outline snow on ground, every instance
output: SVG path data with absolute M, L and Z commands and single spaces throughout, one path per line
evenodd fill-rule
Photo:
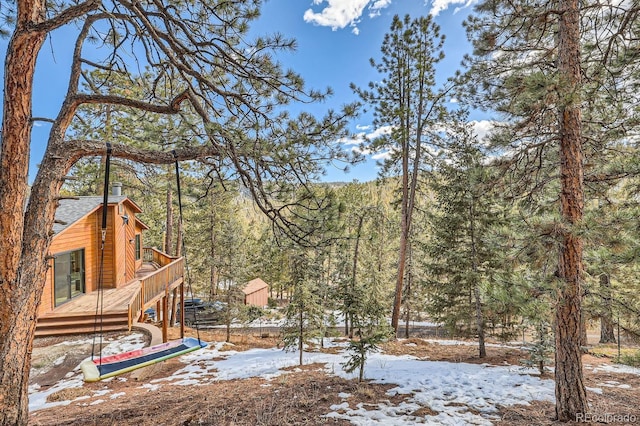
M 478 346 L 478 342 L 466 341 L 453 340 L 441 339 L 422 339 L 425 341 L 431 343 L 438 344 L 444 346 L 454 346 L 458 345 L 469 346 Z M 526 345 L 521 342 L 509 342 L 505 344 L 484 343 L 486 347 L 507 348 L 517 348 L 526 349 Z
M 621 364 L 602 364 L 597 366 L 593 366 L 589 364 L 585 364 L 584 367 L 587 368 L 592 369 L 594 373 L 602 371 L 604 372 L 608 372 L 622 374 L 626 373 L 627 374 L 640 375 L 640 368 L 630 366 Z
M 49 395 L 53 394 L 62 390 L 72 388 L 79 388 L 83 386 L 82 374 L 78 365 L 73 371 L 67 374 L 66 378 L 43 391 L 39 391 L 39 387 L 36 385 L 29 386 L 29 410 L 32 411 L 62 405 L 68 405 L 73 401 L 66 401 L 46 402 Z M 145 339 L 143 335 L 138 333 L 133 333 L 118 340 L 108 339 L 103 342 L 106 346 L 102 350 L 101 356 L 107 356 L 142 348 L 145 344 Z M 87 345 L 91 345 L 93 342 L 92 338 L 81 341 L 69 342 L 62 342 L 54 346 Z M 99 342 L 100 341 L 96 341 L 96 346 Z
M 533 370 L 515 366 L 499 366 L 441 362 L 421 360 L 408 355 L 398 356 L 377 353 L 371 355 L 366 364 L 365 377 L 373 382 L 396 385 L 388 391 L 389 397 L 400 393 L 409 396 L 405 402 L 395 405 L 388 401 L 373 406 L 360 404 L 352 406 L 348 402 L 349 394 L 340 394 L 343 403 L 332 406 L 326 417 L 345 419 L 356 425 L 403 425 L 414 424 L 418 421 L 432 424 L 453 425 L 487 425 L 497 418 L 498 405 L 526 404 L 536 400 L 554 401 L 554 381 L 536 377 Z M 215 343 L 204 349 L 184 355 L 179 359 L 186 365 L 168 377 L 154 380 L 142 386 L 150 391 L 169 385 L 205 385 L 216 381 L 259 377 L 269 380 L 284 374 L 290 374 L 282 368 L 298 365 L 298 353 L 274 348 L 268 349 L 253 349 L 245 351 L 222 350 L 226 343 Z M 77 370 L 45 392 L 30 388 L 30 411 L 38 410 L 72 402 L 68 401 L 50 403 L 45 402 L 48 395 L 62 389 L 82 386 L 82 377 Z M 319 363 L 327 373 L 350 379 L 357 375 L 345 373 L 341 367 L 348 355 L 343 351 L 337 354 L 305 352 L 303 358 L 305 364 Z M 137 343 L 123 338 L 121 347 L 114 341 L 108 346 L 108 352 L 122 352 L 134 349 Z M 640 375 L 640 369 L 612 366 L 606 370 Z M 423 407 L 428 407 L 438 414 L 419 418 L 411 414 Z M 345 342 L 330 342 L 334 346 L 346 346 Z M 104 398 L 113 400 L 122 394 L 114 394 Z M 602 386 L 617 386 L 617 382 L 610 381 Z M 444 344 L 457 344 L 451 340 Z
M 238 322 L 234 322 L 229 326 L 232 328 L 244 328 L 277 327 L 282 327 L 286 322 L 286 318 L 278 316 L 277 311 L 273 310 L 266 310 L 270 313 L 247 324 L 243 324 Z M 332 327 L 338 327 L 343 328 L 345 325 L 344 314 L 340 311 L 334 311 L 325 316 L 326 325 Z M 410 321 L 410 327 L 443 327 L 443 325 L 441 324 L 428 321 Z M 222 324 L 204 326 L 201 328 L 226 328 L 226 325 Z

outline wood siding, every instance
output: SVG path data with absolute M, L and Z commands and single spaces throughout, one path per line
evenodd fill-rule
M 113 289 L 122 287 L 134 280 L 138 269 L 142 266 L 142 258 L 136 262 L 135 255 L 135 233 L 142 234 L 143 226 L 136 220 L 135 215 L 141 211 L 134 203 L 126 199 L 117 204 L 110 204 L 109 207 L 103 265 L 103 289 Z M 53 237 L 49 252 L 50 256 L 80 249 L 84 249 L 85 283 L 85 292 L 89 293 L 98 290 L 98 283 L 100 264 L 100 252 L 102 207 L 97 208 Z M 55 309 L 54 282 L 54 262 L 52 258 L 49 263 L 45 286 L 38 310 L 38 317 Z M 126 213 L 129 219 L 126 225 L 123 217 Z
M 267 306 L 268 302 L 268 288 L 264 288 L 253 293 L 245 295 L 245 305 L 251 305 L 261 307 Z
M 114 279 L 116 288 L 122 285 L 126 282 L 127 275 L 126 277 L 126 231 L 122 215 L 126 214 L 126 210 L 123 205 L 121 210 L 115 210 L 113 217 L 114 221 L 114 238 L 113 242 L 115 249 L 114 272 Z
M 268 303 L 268 284 L 259 278 L 255 278 L 247 283 L 242 290 L 245 295 L 244 301 L 245 305 L 252 305 L 262 307 L 266 306 Z
M 125 282 L 132 280 L 135 276 L 136 269 L 135 248 L 135 238 L 136 228 L 135 213 L 129 208 L 125 207 L 125 211 L 129 218 L 128 223 L 129 224 L 123 225 L 125 234 L 124 244 L 125 246 L 124 250 L 126 270 L 125 271 Z
M 98 223 L 95 219 L 95 212 L 79 220 L 60 234 L 55 236 L 50 247 L 50 252 L 54 257 L 55 254 L 67 252 L 75 250 L 84 249 L 85 263 L 85 291 L 89 292 L 94 290 L 94 285 L 97 275 L 98 244 L 100 231 Z M 38 310 L 38 315 L 51 311 L 55 308 L 54 287 L 54 262 L 52 258 L 49 262 L 49 268 L 47 274 L 47 280 L 40 304 Z
M 114 244 L 115 239 L 113 229 L 114 231 L 114 206 L 109 206 L 110 210 L 109 214 L 107 216 L 107 228 L 104 251 L 103 270 L 103 289 L 115 288 L 117 284 L 115 277 L 116 277 L 115 258 L 116 258 L 115 253 L 116 248 Z M 101 208 L 95 212 L 95 218 L 100 234 L 102 212 Z M 96 243 L 98 255 L 96 262 L 96 268 L 99 272 L 100 256 L 99 250 L 100 244 L 100 235 Z M 98 287 L 97 278 L 92 289 L 97 291 Z

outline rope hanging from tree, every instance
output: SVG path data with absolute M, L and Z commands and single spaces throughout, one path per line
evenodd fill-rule
M 197 339 L 189 338 L 167 342 L 162 344 L 102 358 L 103 320 L 103 297 L 104 257 L 107 229 L 108 196 L 110 165 L 112 149 L 108 142 L 107 149 L 103 195 L 99 274 L 94 325 L 94 334 L 91 359 L 83 362 L 80 366 L 84 376 L 84 380 L 88 382 L 94 382 L 121 374 L 206 347 L 207 343 L 201 341 L 196 317 L 195 320 Z M 176 154 L 173 150 L 176 171 L 179 207 L 179 219 L 181 228 L 183 224 L 179 166 Z M 191 288 L 191 283 L 184 241 L 184 233 L 182 233 L 181 241 L 189 291 L 193 295 Z M 99 359 L 95 360 L 96 339 L 99 334 Z
M 184 259 L 185 267 L 187 278 L 188 293 L 191 294 L 192 301 L 194 299 L 192 290 L 190 273 L 185 242 L 183 220 L 183 211 L 182 198 L 180 174 L 179 163 L 176 152 L 174 149 L 172 152 L 175 160 L 175 169 L 178 198 L 179 216 L 179 226 L 182 231 L 180 233 L 180 243 L 182 247 L 182 255 Z M 193 314 L 194 322 L 198 342 L 200 343 L 200 337 L 198 320 L 197 319 L 196 308 L 194 305 Z
M 106 150 L 105 169 L 103 191 L 101 234 L 100 257 L 98 279 L 98 289 L 96 301 L 96 306 L 94 318 L 94 334 L 92 344 L 92 350 L 91 359 L 93 360 L 95 356 L 96 337 L 99 337 L 99 354 L 101 360 L 103 333 L 103 317 L 104 299 L 103 295 L 104 267 L 104 255 L 107 230 L 108 198 L 108 193 L 110 173 L 110 167 L 112 148 L 110 143 L 106 143 Z M 99 333 L 96 332 L 99 324 Z

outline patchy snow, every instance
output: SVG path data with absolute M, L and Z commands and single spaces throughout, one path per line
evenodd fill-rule
M 597 372 L 606 372 L 622 374 L 623 373 L 636 375 L 640 375 L 640 368 L 630 366 L 621 364 L 602 364 L 594 367 L 594 366 L 585 363 L 584 367 L 592 369 L 594 373 Z
M 148 391 L 154 391 L 158 390 L 161 386 L 157 384 L 146 383 L 139 387 L 140 388 L 144 389 L 148 389 Z
M 102 342 L 107 344 L 99 356 L 105 357 L 142 348 L 145 344 L 145 335 L 138 333 L 133 333 L 116 340 L 111 338 Z
M 50 395 L 63 390 L 73 388 L 81 388 L 84 383 L 82 375 L 79 365 L 65 376 L 65 378 L 54 385 L 46 389 L 41 391 L 39 386 L 29 386 L 29 410 L 34 411 L 61 405 L 68 405 L 73 401 L 65 401 L 47 402 L 47 399 Z M 139 333 L 133 333 L 117 340 L 109 339 L 104 341 L 105 346 L 102 351 L 101 356 L 106 356 L 134 350 L 144 347 L 145 343 L 145 336 Z M 53 346 L 90 345 L 94 342 L 91 338 L 83 340 L 70 342 L 61 342 Z M 99 390 L 96 395 L 101 394 Z M 96 341 L 96 344 L 100 343 Z
M 332 406 L 326 415 L 327 419 L 344 419 L 356 425 L 409 425 L 419 423 L 450 425 L 488 425 L 497 419 L 498 407 L 529 403 L 533 401 L 554 401 L 554 381 L 537 377 L 537 370 L 514 366 L 498 366 L 421 360 L 408 355 L 398 356 L 375 353 L 370 355 L 365 370 L 365 377 L 373 382 L 394 385 L 387 391 L 388 395 L 407 395 L 405 401 L 395 405 L 389 401 L 372 404 L 349 404 L 349 393 L 338 393 L 343 403 Z M 269 380 L 291 372 L 282 368 L 298 366 L 299 353 L 275 349 L 252 349 L 245 351 L 224 350 L 226 343 L 212 343 L 209 347 L 184 355 L 178 359 L 185 365 L 170 376 L 141 385 L 150 392 L 167 385 L 204 385 L 218 381 L 259 377 Z M 348 358 L 345 341 L 324 339 L 329 345 L 344 348 L 336 354 L 305 352 L 303 358 L 305 364 L 319 363 L 326 373 L 353 380 L 358 373 L 344 373 L 342 366 Z M 73 401 L 46 402 L 48 395 L 67 388 L 82 387 L 82 376 L 77 367 L 70 376 L 44 391 L 34 385 L 30 390 L 30 411 L 71 403 Z M 118 353 L 138 348 L 141 344 L 134 338 L 126 338 L 118 342 L 112 342 L 102 353 Z M 590 369 L 619 373 L 640 374 L 640 369 L 615 365 L 601 365 Z M 434 343 L 450 345 L 467 343 L 451 340 L 428 340 Z M 611 380 L 597 386 L 608 387 L 625 387 L 618 382 Z M 413 414 L 426 407 L 432 415 Z M 121 392 L 107 396 L 111 400 L 125 395 Z M 107 395 L 106 391 L 96 391 L 93 396 Z M 601 388 L 589 388 L 593 392 L 602 392 Z M 98 399 L 90 404 L 102 403 L 106 399 Z
M 626 384 L 622 384 L 619 382 L 610 380 L 603 383 L 598 383 L 597 385 L 602 387 L 617 388 L 625 389 L 629 389 L 633 388 L 630 385 Z
M 457 340 L 437 339 L 422 339 L 425 341 L 430 343 L 437 344 L 444 346 L 478 346 L 478 343 L 473 341 L 461 341 Z M 522 345 L 522 342 L 514 342 L 512 343 L 499 344 L 489 343 L 485 343 L 485 347 L 506 348 L 518 348 L 526 350 L 528 348 Z
M 32 393 L 32 387 L 29 387 L 29 410 L 31 411 L 63 405 L 68 405 L 73 401 L 65 401 L 47 402 L 47 399 L 50 395 L 65 389 L 82 387 L 83 383 L 82 375 L 80 374 L 70 378 L 66 378 L 60 381 L 46 390 L 40 391 L 36 388 Z

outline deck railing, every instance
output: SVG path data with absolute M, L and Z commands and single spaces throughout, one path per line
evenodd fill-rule
M 144 248 L 143 256 L 144 262 L 153 262 L 161 267 L 152 273 L 140 279 L 140 289 L 132 299 L 129 304 L 129 329 L 132 325 L 144 308 L 164 297 L 168 296 L 169 292 L 183 282 L 184 270 L 184 258 L 171 256 L 152 248 Z
M 158 250 L 154 248 L 145 247 L 143 250 L 143 260 L 146 262 L 151 262 L 156 264 L 162 267 L 170 263 L 179 258 L 180 257 L 171 256 Z

